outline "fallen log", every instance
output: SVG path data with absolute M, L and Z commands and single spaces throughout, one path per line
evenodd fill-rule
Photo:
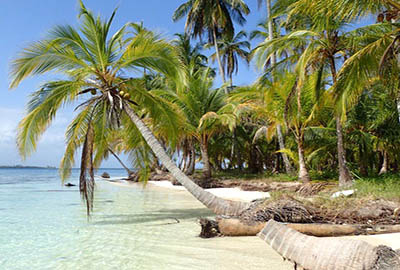
M 333 270 L 393 270 L 400 269 L 400 257 L 394 250 L 386 246 L 373 246 L 363 241 L 359 240 L 336 238 L 320 238 L 306 235 L 298 232 L 281 223 L 271 220 L 269 220 L 258 236 L 265 241 L 284 258 L 294 262 L 295 266 L 299 266 L 309 270 L 322 270 L 326 269 Z
M 307 224 L 301 223 L 286 223 L 287 226 L 301 233 L 312 236 L 321 237 L 330 237 L 352 235 L 370 235 L 390 233 L 396 233 L 400 232 L 400 225 L 349 225 L 324 224 L 312 223 Z M 229 218 L 217 217 L 218 228 L 222 235 L 229 236 L 255 236 L 266 226 L 267 222 L 258 222 L 250 224 L 245 223 L 237 218 Z

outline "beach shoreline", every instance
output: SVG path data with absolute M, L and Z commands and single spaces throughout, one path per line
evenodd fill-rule
M 246 191 L 242 190 L 238 187 L 234 188 L 217 188 L 205 189 L 217 196 L 227 199 L 250 202 L 251 201 L 263 198 L 270 198 L 270 194 L 268 192 L 250 191 Z M 400 249 L 400 233 L 389 233 L 391 234 L 368 235 L 342 236 L 344 238 L 351 239 L 362 240 L 374 246 L 383 245 L 389 246 L 393 249 Z M 149 185 L 153 188 L 161 188 L 173 190 L 175 192 L 185 192 L 189 194 L 183 186 L 174 186 L 170 181 L 166 180 L 160 181 L 148 181 L 145 185 Z M 144 185 L 141 183 L 136 183 L 124 180 L 121 178 L 117 179 L 115 178 L 110 181 L 106 181 L 112 184 L 127 188 L 136 188 Z M 267 244 L 265 245 L 270 248 Z
M 232 188 L 209 188 L 205 190 L 219 197 L 236 201 L 241 201 L 250 202 L 254 200 L 269 198 L 271 197 L 269 192 L 253 191 L 246 191 L 239 188 L 241 187 L 234 187 Z M 146 184 L 155 187 L 165 188 L 170 189 L 176 191 L 182 191 L 186 192 L 186 189 L 182 186 L 173 185 L 169 180 L 162 180 L 160 181 L 148 181 Z M 108 182 L 113 184 L 125 187 L 136 187 L 139 185 L 144 185 L 144 184 L 123 180 L 122 178 L 116 179 L 115 178 Z

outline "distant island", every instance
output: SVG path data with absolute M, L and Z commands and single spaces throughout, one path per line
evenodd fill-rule
M 0 165 L 0 169 L 18 169 L 57 169 L 57 167 L 51 166 L 44 166 L 46 167 L 38 166 L 32 166 L 16 165 L 11 166 L 9 165 Z

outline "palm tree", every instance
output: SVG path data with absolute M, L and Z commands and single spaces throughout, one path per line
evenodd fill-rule
M 167 91 L 163 94 L 167 95 L 169 100 L 178 105 L 185 114 L 186 122 L 183 129 L 186 131 L 186 135 L 185 139 L 189 141 L 196 141 L 199 143 L 203 166 L 203 175 L 205 179 L 211 178 L 211 168 L 208 150 L 209 142 L 215 131 L 212 126 L 213 125 L 207 126 L 201 125 L 201 119 L 205 114 L 218 111 L 223 105 L 223 93 L 219 90 L 212 89 L 213 83 L 213 78 L 210 73 L 212 72 L 210 68 L 204 69 L 199 69 L 195 72 L 191 71 L 195 66 L 186 67 L 188 75 L 187 84 L 184 88 L 179 89 L 179 88 L 170 87 L 170 91 Z
M 289 49 L 299 53 L 299 59 L 296 67 L 300 72 L 300 79 L 304 77 L 306 73 L 312 70 L 323 70 L 328 69 L 331 74 L 331 81 L 335 84 L 337 80 L 337 60 L 344 55 L 341 53 L 346 50 L 348 45 L 346 39 L 340 30 L 344 24 L 334 20 L 326 19 L 321 22 L 322 25 L 310 23 L 311 30 L 296 29 L 286 36 L 274 39 L 259 46 L 259 50 L 263 47 L 267 50 L 269 50 L 268 57 L 272 56 L 275 52 L 281 52 Z M 337 108 L 335 116 L 336 121 L 338 161 L 339 165 L 339 186 L 351 185 L 353 179 L 347 166 L 346 161 L 343 134 L 342 121 L 342 117 L 345 113 L 344 109 L 343 99 L 337 103 Z M 310 18 L 314 18 L 314 14 L 310 13 L 304 13 L 304 21 L 310 20 Z M 292 14 L 298 2 L 302 3 L 302 1 L 296 1 L 296 4 L 292 4 L 288 12 Z M 297 47 L 301 49 L 292 49 Z M 290 24 L 290 21 L 286 23 Z
M 238 72 L 238 59 L 239 57 L 243 60 L 248 64 L 249 62 L 249 57 L 250 43 L 246 40 L 241 40 L 248 37 L 245 31 L 241 31 L 231 39 L 226 37 L 220 39 L 217 43 L 220 53 L 222 56 L 222 64 L 224 71 L 229 79 L 231 90 L 233 87 L 233 80 L 232 78 L 233 74 Z M 211 58 L 214 62 L 217 57 L 217 53 L 211 54 Z
M 21 122 L 18 131 L 18 144 L 21 155 L 26 156 L 35 150 L 38 138 L 51 123 L 60 107 L 67 104 L 77 102 L 79 97 L 85 97 L 88 92 L 94 94 L 79 105 L 80 111 L 67 130 L 67 148 L 61 166 L 62 178 L 68 177 L 68 172 L 73 165 L 74 155 L 78 148 L 82 146 L 80 189 L 83 198 L 86 202 L 88 213 L 93 208 L 94 168 L 101 160 L 108 146 L 104 141 L 103 131 L 112 130 L 113 126 L 130 120 L 158 158 L 177 180 L 194 196 L 217 214 L 238 214 L 246 208 L 249 204 L 223 200 L 202 189 L 178 169 L 154 135 L 144 122 L 146 117 L 150 117 L 152 122 L 168 121 L 171 137 L 177 136 L 176 124 L 180 123 L 173 106 L 166 100 L 155 95 L 144 86 L 141 80 L 126 76 L 141 67 L 156 71 L 171 80 L 175 80 L 178 85 L 184 78 L 179 68 L 180 64 L 176 61 L 177 57 L 172 46 L 149 31 L 145 30 L 137 31 L 139 25 L 128 23 L 109 38 L 109 32 L 115 13 L 106 21 L 96 18 L 80 1 L 80 29 L 69 26 L 57 26 L 52 30 L 47 38 L 33 43 L 21 52 L 12 62 L 11 71 L 12 80 L 10 86 L 15 89 L 26 77 L 53 72 L 67 78 L 48 83 L 33 95 L 27 115 Z
M 217 43 L 218 39 L 221 35 L 227 37 L 228 39 L 232 39 L 234 34 L 234 21 L 242 25 L 247 21 L 242 14 L 247 15 L 250 11 L 247 5 L 241 0 L 189 0 L 177 8 L 174 13 L 173 20 L 176 21 L 187 15 L 185 27 L 185 32 L 190 33 L 192 37 L 201 39 L 206 32 L 210 44 L 214 44 L 216 54 L 216 58 L 218 62 L 219 70 L 223 83 L 226 82 L 225 76 L 219 50 Z
M 329 93 L 320 93 L 323 86 L 323 80 L 319 80 L 319 74 L 315 73 L 308 76 L 301 86 L 296 74 L 290 73 L 284 73 L 282 74 L 276 74 L 276 80 L 265 85 L 255 85 L 251 87 L 240 88 L 232 94 L 231 100 L 242 102 L 240 107 L 246 108 L 251 111 L 253 116 L 257 118 L 266 120 L 268 124 L 258 129 L 254 137 L 254 141 L 263 136 L 271 139 L 276 133 L 277 126 L 283 123 L 293 134 L 296 140 L 298 154 L 297 159 L 290 149 L 280 149 L 280 152 L 284 152 L 293 158 L 299 164 L 298 179 L 305 183 L 309 182 L 310 178 L 306 164 L 305 147 L 305 133 L 312 127 L 319 124 L 319 117 L 321 111 L 329 108 L 326 104 L 329 99 L 324 99 Z
M 274 39 L 274 28 L 275 28 L 273 20 L 272 11 L 272 5 L 271 0 L 266 0 L 267 16 L 267 22 L 259 24 L 259 26 L 267 30 L 267 33 L 257 30 L 253 31 L 250 38 L 262 37 L 266 40 L 270 41 Z M 279 123 L 276 130 L 280 147 L 281 150 L 286 149 L 284 139 L 282 132 L 282 127 Z M 284 162 L 286 173 L 291 174 L 293 173 L 293 169 L 289 161 L 287 154 L 282 152 L 281 154 Z M 277 58 L 275 54 L 272 54 L 270 60 L 270 65 L 274 72 L 275 72 Z M 263 1 L 262 0 L 258 0 L 258 5 L 261 6 Z

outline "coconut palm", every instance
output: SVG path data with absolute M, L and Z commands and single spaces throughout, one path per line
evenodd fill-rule
M 240 88 L 232 94 L 232 100 L 241 102 L 241 107 L 251 111 L 253 116 L 259 119 L 263 119 L 267 121 L 266 125 L 258 129 L 253 139 L 256 140 L 262 136 L 266 136 L 270 140 L 276 133 L 277 126 L 284 123 L 293 134 L 296 140 L 298 153 L 297 157 L 288 149 L 281 149 L 280 152 L 284 152 L 294 159 L 295 162 L 299 164 L 298 179 L 303 182 L 309 182 L 310 178 L 306 164 L 305 147 L 305 135 L 308 129 L 319 124 L 317 116 L 322 114 L 321 111 L 330 108 L 326 103 L 329 100 L 322 98 L 329 93 L 320 93 L 323 86 L 323 80 L 319 81 L 319 73 L 310 74 L 301 86 L 296 74 L 290 73 L 283 74 L 276 74 L 276 80 L 266 85 L 258 85 L 248 88 Z
M 180 89 L 178 88 L 171 88 L 170 91 L 165 93 L 171 101 L 178 105 L 184 113 L 186 118 L 185 129 L 187 133 L 185 139 L 191 141 L 196 141 L 199 143 L 203 166 L 203 175 L 205 179 L 209 179 L 211 176 L 211 167 L 209 159 L 208 149 L 209 141 L 213 135 L 215 129 L 210 125 L 206 126 L 201 124 L 201 119 L 205 114 L 218 111 L 223 105 L 223 93 L 219 90 L 215 90 L 212 88 L 213 84 L 213 78 L 211 75 L 211 69 L 200 69 L 195 72 L 189 70 L 195 67 L 189 66 L 187 74 L 191 74 L 188 78 L 186 87 Z
M 249 62 L 249 57 L 250 43 L 246 40 L 241 40 L 248 37 L 245 31 L 241 31 L 231 39 L 227 37 L 224 37 L 217 42 L 219 50 L 221 56 L 222 54 L 222 65 L 226 74 L 229 79 L 231 90 L 233 86 L 233 81 L 232 77 L 234 73 L 237 74 L 238 70 L 238 58 L 240 58 L 248 64 Z M 214 62 L 217 57 L 217 53 L 211 54 L 211 58 Z
M 232 40 L 234 33 L 234 21 L 242 25 L 246 22 L 246 20 L 243 15 L 247 15 L 250 11 L 247 5 L 241 0 L 188 0 L 176 9 L 173 16 L 173 20 L 176 21 L 187 15 L 185 27 L 185 32 L 195 38 L 199 37 L 201 39 L 205 33 L 208 37 L 209 43 L 214 44 L 216 54 L 216 58 L 218 62 L 219 70 L 223 83 L 226 81 L 222 63 L 221 61 L 219 49 L 217 44 L 218 38 L 222 35 Z
M 115 125 L 122 125 L 128 121 L 133 123 L 138 132 L 162 163 L 180 183 L 199 200 L 216 213 L 221 214 L 237 214 L 247 207 L 248 203 L 237 203 L 221 199 L 202 189 L 178 169 L 144 121 L 149 117 L 155 126 L 160 121 L 168 122 L 170 127 L 169 136 L 178 136 L 176 127 L 180 122 L 173 105 L 149 91 L 140 80 L 125 75 L 135 73 L 138 68 L 145 68 L 156 71 L 171 80 L 175 80 L 177 85 L 184 80 L 179 68 L 175 51 L 171 45 L 150 31 L 145 30 L 137 31 L 138 25 L 129 23 L 110 36 L 110 27 L 114 17 L 115 11 L 109 20 L 104 21 L 99 17 L 95 17 L 80 1 L 80 25 L 78 29 L 68 25 L 55 27 L 45 39 L 33 43 L 25 49 L 13 60 L 11 68 L 11 88 L 15 88 L 27 77 L 53 72 L 67 79 L 49 82 L 32 97 L 27 115 L 20 123 L 18 131 L 18 145 L 21 155 L 26 156 L 35 150 L 39 137 L 51 123 L 61 106 L 80 101 L 80 97 L 87 99 L 79 104 L 79 112 L 69 127 L 67 134 L 67 147 L 61 166 L 63 179 L 68 175 L 68 170 L 72 167 L 76 150 L 82 145 L 80 190 L 87 205 L 88 211 L 92 210 L 94 182 L 93 172 L 96 164 L 100 162 L 108 146 L 103 139 L 103 131 L 112 130 Z M 90 91 L 94 96 L 86 97 Z
M 274 24 L 272 12 L 272 5 L 271 0 L 266 0 L 267 16 L 267 21 L 258 25 L 258 26 L 267 31 L 257 30 L 253 31 L 250 37 L 251 39 L 256 38 L 262 37 L 266 41 L 270 41 L 274 39 L 274 28 L 277 28 Z M 282 127 L 279 123 L 276 130 L 280 147 L 281 150 L 286 149 L 284 139 L 282 132 Z M 285 166 L 286 173 L 291 174 L 293 173 L 293 169 L 289 161 L 288 157 L 286 153 L 283 152 L 281 153 Z M 276 72 L 276 62 L 277 58 L 275 54 L 272 54 L 269 60 L 270 61 L 270 65 L 274 72 Z M 263 0 L 258 0 L 259 8 L 262 4 Z M 268 66 L 265 64 L 262 65 L 264 69 Z M 257 54 L 258 50 L 253 51 Z

